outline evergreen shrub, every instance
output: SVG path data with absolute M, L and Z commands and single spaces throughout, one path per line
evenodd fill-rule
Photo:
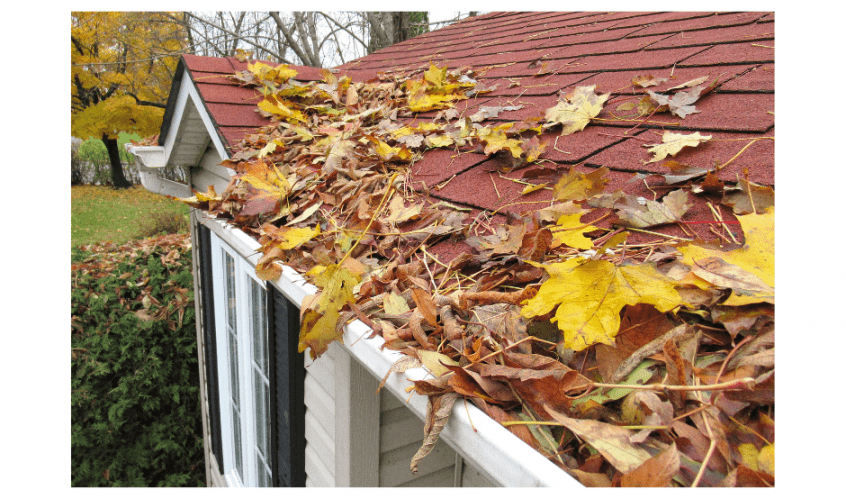
M 80 248 L 72 268 L 72 418 L 71 422 L 72 486 L 203 486 L 205 482 L 191 265 L 190 240 L 186 234 L 147 239 L 120 246 L 108 243 Z

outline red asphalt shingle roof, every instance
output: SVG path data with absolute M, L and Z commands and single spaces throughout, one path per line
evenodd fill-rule
M 596 85 L 596 92 L 612 94 L 598 118 L 609 119 L 618 105 L 635 94 L 631 79 L 639 75 L 674 78 L 650 90 L 658 92 L 698 77 L 719 78 L 719 86 L 694 104 L 700 112 L 680 119 L 667 113 L 656 114 L 637 128 L 633 122 L 593 121 L 584 131 L 559 138 L 556 127 L 544 134 L 550 144 L 541 158 L 548 161 L 504 174 L 496 170 L 500 159 L 472 151 L 431 150 L 412 166 L 413 187 L 440 199 L 479 210 L 497 211 L 500 221 L 507 212 L 521 214 L 547 206 L 553 195 L 548 189 L 521 196 L 524 185 L 511 180 L 554 183 L 572 166 L 585 173 L 601 166 L 610 167 L 608 191 L 619 189 L 651 199 L 667 191 L 648 178 L 632 181 L 634 173 L 668 173 L 662 163 L 643 163 L 651 157 L 643 145 L 659 143 L 664 130 L 712 134 L 712 141 L 682 151 L 672 159 L 691 166 L 711 168 L 728 162 L 755 137 L 774 136 L 774 17 L 773 13 L 615 13 L 499 12 L 469 18 L 456 24 L 411 39 L 335 68 L 359 82 L 383 73 L 426 70 L 431 63 L 451 68 L 472 67 L 480 84 L 498 84 L 497 90 L 460 103 L 455 107 L 470 114 L 483 105 L 524 105 L 520 110 L 501 113 L 493 122 L 507 122 L 541 115 L 575 86 Z M 268 122 L 254 112 L 258 94 L 223 78 L 247 67 L 233 58 L 210 58 L 185 55 L 184 62 L 222 136 L 230 146 L 238 143 L 245 133 Z M 734 183 L 745 173 L 752 182 L 774 187 L 774 140 L 758 140 L 718 173 L 719 180 Z M 685 216 L 686 220 L 714 220 L 706 197 L 692 196 L 695 205 Z M 690 224 L 686 229 L 704 240 L 715 239 L 707 224 Z M 321 80 L 319 69 L 293 66 L 302 81 Z M 441 254 L 447 258 L 468 247 L 441 244 Z M 665 226 L 662 233 L 688 237 L 678 226 Z M 632 234 L 631 243 L 655 239 L 645 234 Z M 434 112 L 416 115 L 418 122 L 434 117 Z M 539 170 L 554 174 L 535 178 L 530 172 Z M 605 213 L 599 208 L 592 213 L 595 219 Z M 734 215 L 723 210 L 722 215 L 730 221 Z M 608 227 L 612 220 L 607 219 L 598 226 Z M 678 126 L 665 126 L 665 122 L 678 122 Z

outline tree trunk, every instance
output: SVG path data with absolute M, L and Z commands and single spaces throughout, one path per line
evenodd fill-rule
M 105 146 L 109 156 L 111 167 L 111 175 L 114 188 L 122 189 L 131 187 L 132 185 L 124 176 L 122 165 L 120 158 L 118 143 L 116 138 L 109 138 L 105 135 L 103 135 L 102 140 Z

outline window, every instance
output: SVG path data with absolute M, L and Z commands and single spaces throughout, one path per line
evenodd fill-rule
M 215 306 L 215 337 L 218 354 L 218 370 L 224 477 L 230 486 L 272 486 L 271 439 L 270 353 L 268 343 L 267 290 L 264 283 L 257 279 L 253 266 L 212 233 L 211 248 L 214 295 L 218 297 L 219 306 Z

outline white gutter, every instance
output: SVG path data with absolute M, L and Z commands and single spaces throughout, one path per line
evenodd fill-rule
M 475 467 L 489 480 L 501 486 L 516 487 L 538 486 L 566 488 L 584 490 L 584 486 L 472 404 L 459 401 L 455 405 L 449 419 L 440 436 L 452 448 Z M 379 336 L 367 340 L 372 330 L 358 319 L 345 327 L 342 346 L 378 379 L 382 379 L 402 354 L 388 349 L 380 350 L 385 341 Z M 218 235 L 254 266 L 258 261 L 260 244 L 242 231 L 211 218 L 201 218 L 201 222 Z M 289 267 L 283 265 L 282 277 L 271 283 L 299 307 L 306 296 L 316 293 L 318 289 Z M 384 387 L 400 399 L 409 398 L 407 388 L 413 385 L 412 380 L 420 380 L 431 375 L 425 368 L 409 369 L 403 374 L 390 374 Z M 414 414 L 424 421 L 427 409 L 427 398 L 414 394 L 406 405 Z
M 164 146 L 133 146 L 130 142 L 125 145 L 126 150 L 136 158 L 136 164 L 143 187 L 149 191 L 154 193 L 176 197 L 184 198 L 193 195 L 190 189 L 187 185 L 168 180 L 161 176 L 161 171 L 167 164 L 167 158 Z

